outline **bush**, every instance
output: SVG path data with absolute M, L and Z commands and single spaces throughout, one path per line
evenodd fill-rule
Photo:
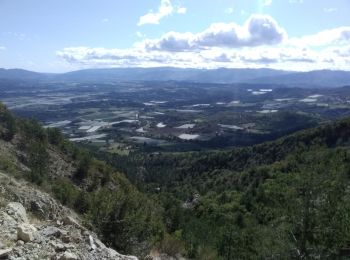
M 79 195 L 79 192 L 75 186 L 68 181 L 66 180 L 59 180 L 57 181 L 56 181 L 52 188 L 52 190 L 55 196 L 59 201 L 65 205 L 69 206 L 73 206 L 75 203 Z
M 29 177 L 31 182 L 33 182 L 39 185 L 43 183 L 46 180 L 48 176 L 48 171 L 49 155 L 46 150 L 46 146 L 44 143 L 40 142 L 31 142 L 29 146 L 29 166 L 31 170 Z
M 18 172 L 18 168 L 16 164 L 11 159 L 4 155 L 0 155 L 0 169 L 6 172 L 7 173 L 13 173 L 13 174 Z
M 54 145 L 58 145 L 62 143 L 64 139 L 64 138 L 61 132 L 58 128 L 47 128 L 46 130 L 48 138 L 49 143 Z
M 181 239 L 180 237 L 176 236 L 176 234 L 168 235 L 170 234 L 165 234 L 165 235 L 162 241 L 159 243 L 158 248 L 159 252 L 167 254 L 168 256 L 175 257 L 179 254 L 184 255 L 185 253 L 185 248 L 184 243 Z
M 88 177 L 89 170 L 92 163 L 92 158 L 90 154 L 86 152 L 83 152 L 80 157 L 79 163 L 75 174 L 74 176 L 77 180 L 81 181 L 86 178 Z
M 16 133 L 16 123 L 15 119 L 12 115 L 7 109 L 4 105 L 0 104 L 0 137 L 6 141 L 11 141 Z

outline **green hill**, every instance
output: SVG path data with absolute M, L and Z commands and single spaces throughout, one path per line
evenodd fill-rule
M 211 259 L 334 259 L 346 253 L 349 246 L 350 211 L 350 153 L 348 148 L 350 139 L 350 119 L 299 132 L 272 142 L 245 148 L 239 148 L 226 152 L 167 154 L 136 155 L 125 158 L 107 158 L 126 172 L 130 179 L 147 193 L 155 193 L 165 209 L 165 222 L 169 231 L 181 239 L 184 243 L 188 256 L 200 259 L 206 255 L 211 255 Z

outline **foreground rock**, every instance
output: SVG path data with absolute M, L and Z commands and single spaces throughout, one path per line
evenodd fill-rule
M 12 248 L 7 248 L 9 249 L 0 249 L 0 259 L 3 258 L 7 257 L 12 250 Z
M 79 260 L 79 257 L 76 255 L 72 253 L 68 252 L 64 252 L 62 255 L 58 256 L 58 258 L 56 259 L 61 260 Z
M 0 172 L 0 259 L 25 260 L 38 259 L 61 260 L 100 260 L 104 259 L 127 260 L 137 260 L 137 257 L 122 255 L 102 243 L 94 233 L 81 226 L 78 216 L 66 208 L 60 205 L 47 194 L 37 191 L 32 190 L 22 184 L 17 185 L 15 181 L 10 185 L 4 183 L 5 176 Z M 32 211 L 28 215 L 26 209 L 33 210 L 33 200 L 38 202 L 34 208 L 41 213 L 39 217 Z M 7 200 L 14 198 L 24 203 L 14 202 L 10 202 Z M 50 203 L 50 206 L 39 206 L 45 202 Z M 21 191 L 16 194 L 10 192 L 18 190 L 17 189 Z
M 29 224 L 25 223 L 26 224 L 19 225 L 17 229 L 17 239 L 23 241 L 24 243 L 28 242 L 33 241 L 37 231 L 35 227 Z
M 76 219 L 69 217 L 56 221 L 43 221 L 30 224 L 30 218 L 27 223 L 23 223 L 24 218 L 18 217 L 17 213 L 11 215 L 7 213 L 8 207 L 0 209 L 0 241 L 2 241 L 2 246 L 7 248 L 0 249 L 0 258 L 21 260 L 24 259 L 44 259 L 59 260 L 108 259 L 133 260 L 137 260 L 137 257 L 121 255 L 114 250 L 105 246 L 97 237 L 94 233 L 87 230 L 80 225 Z M 22 217 L 26 215 L 26 211 L 16 203 L 16 208 L 20 210 Z M 5 245 L 12 245 L 7 247 Z
M 28 221 L 26 211 L 22 204 L 17 202 L 12 202 L 8 204 L 6 208 L 6 213 L 12 217 L 19 222 L 22 222 L 27 223 Z

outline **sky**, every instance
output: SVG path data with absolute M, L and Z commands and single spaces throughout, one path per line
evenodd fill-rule
M 20 68 L 42 72 L 63 72 L 88 68 L 123 67 L 153 67 L 168 66 L 190 68 L 267 68 L 302 71 L 321 69 L 350 70 L 350 0 L 0 0 L 0 68 Z

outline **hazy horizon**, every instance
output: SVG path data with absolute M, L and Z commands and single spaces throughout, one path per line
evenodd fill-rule
M 15 68 L 6 68 L 0 67 L 0 69 L 9 70 L 22 70 L 36 73 L 45 74 L 62 74 L 84 70 L 98 70 L 119 69 L 167 69 L 173 69 L 194 70 L 209 70 L 207 71 L 214 70 L 226 69 L 228 70 L 232 69 L 237 70 L 247 70 L 251 69 L 252 70 L 269 69 L 278 71 L 283 71 L 293 73 L 305 72 L 322 71 L 339 71 L 350 72 L 350 67 L 349 70 L 333 69 L 326 69 L 304 70 L 306 71 L 300 70 L 295 70 L 277 69 L 265 67 L 257 68 L 244 67 L 238 68 L 229 68 L 225 67 L 211 68 L 190 68 L 192 67 L 186 68 L 182 67 L 160 66 L 156 66 L 154 67 L 102 67 L 98 68 L 94 67 L 88 68 L 81 68 L 64 71 L 54 72 L 41 71 L 31 70 L 23 68 L 13 67 Z
M 325 69 L 340 70 L 350 70 L 350 30 L 348 14 L 350 2 L 346 0 L 327 1 L 295 0 L 286 0 L 282 1 L 270 0 L 235 1 L 225 0 L 218 1 L 180 0 L 121 1 L 103 0 L 52 1 L 34 0 L 25 2 L 17 0 L 1 0 L 0 8 L 0 67 L 9 68 L 18 68 L 41 72 L 65 72 L 91 68 L 128 67 L 147 67 L 216 68 L 267 68 L 294 71 L 305 71 Z

